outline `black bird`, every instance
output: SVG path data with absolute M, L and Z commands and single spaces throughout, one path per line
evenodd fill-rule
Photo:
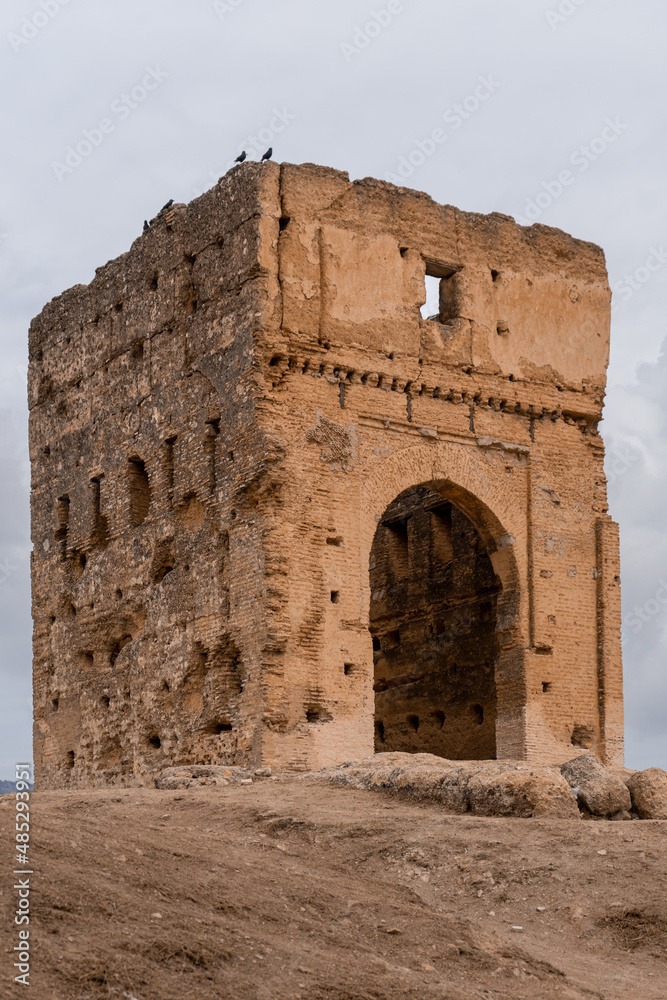
M 145 220 L 144 219 L 143 230 L 144 232 L 148 230 L 150 227 L 149 223 Z
M 247 155 L 245 150 L 243 150 L 240 155 L 236 158 L 234 162 L 238 163 L 242 163 L 246 158 Z
M 160 211 L 164 211 L 168 209 L 173 205 L 174 201 L 173 199 L 170 199 L 163 207 Z
M 271 146 L 263 155 L 261 158 L 261 162 L 267 161 L 271 158 L 273 154 L 273 150 Z

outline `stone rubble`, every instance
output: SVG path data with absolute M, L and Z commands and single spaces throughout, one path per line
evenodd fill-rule
M 625 781 L 631 796 L 633 808 L 640 819 L 667 820 L 667 772 L 657 767 L 653 767 L 645 770 L 635 772 Z
M 252 772 L 245 767 L 235 766 L 198 765 L 190 766 L 170 767 L 159 772 L 153 779 L 156 788 L 163 790 L 174 790 L 188 788 L 195 788 L 201 785 L 224 785 L 248 783 L 252 783 Z
M 596 816 L 615 817 L 621 812 L 629 813 L 632 803 L 627 787 L 618 775 L 603 766 L 597 756 L 591 752 L 579 756 L 561 765 L 561 773 L 570 785 L 577 790 L 577 800 L 584 811 Z
M 292 776 L 292 780 L 315 780 L 362 789 L 397 793 L 413 799 L 440 802 L 446 811 L 493 817 L 630 820 L 637 819 L 667 819 L 667 772 L 656 768 L 629 773 L 623 781 L 617 773 L 604 767 L 593 754 L 584 754 L 561 766 L 536 765 L 523 761 L 452 761 L 427 753 L 387 752 L 313 772 Z M 152 778 L 155 788 L 163 790 L 193 789 L 204 785 L 250 785 L 259 780 L 278 780 L 269 767 L 252 770 L 239 766 L 184 765 L 163 769 Z
M 579 819 L 579 811 L 567 783 L 555 768 L 522 762 L 500 761 L 448 761 L 430 754 L 412 754 L 396 752 L 378 754 L 360 761 L 347 763 L 317 772 L 315 777 L 358 788 L 395 791 L 416 799 L 440 801 L 446 810 L 460 813 L 467 812 L 482 816 L 544 817 L 567 819 Z

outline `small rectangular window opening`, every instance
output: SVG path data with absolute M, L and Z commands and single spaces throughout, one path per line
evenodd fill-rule
M 420 311 L 423 319 L 444 322 L 447 317 L 443 315 L 443 295 L 445 303 L 448 298 L 449 287 L 446 280 L 451 278 L 460 268 L 424 257 L 425 269 L 425 287 L 426 301 Z M 444 312 L 448 312 L 445 307 Z
M 425 279 L 426 302 L 421 308 L 420 312 L 423 319 L 439 319 L 440 278 L 434 276 L 427 273 Z
M 451 506 L 444 506 L 430 511 L 431 560 L 434 566 L 442 568 L 451 562 L 454 557 L 452 538 Z
M 102 474 L 91 479 L 90 484 L 92 499 L 92 539 L 93 543 L 103 548 L 108 544 L 108 522 L 106 517 L 102 512 L 102 502 L 101 491 L 103 476 Z
M 400 645 L 400 630 L 396 629 L 386 633 L 384 637 L 384 647 L 387 649 L 391 649 L 396 647 Z
M 400 579 L 408 574 L 410 565 L 409 556 L 409 547 L 407 517 L 388 524 L 384 524 L 386 531 L 386 548 L 389 558 L 389 567 L 391 574 L 395 580 Z
M 128 460 L 128 476 L 130 519 L 132 526 L 139 526 L 145 521 L 151 502 L 151 491 L 149 477 L 143 460 L 135 456 Z

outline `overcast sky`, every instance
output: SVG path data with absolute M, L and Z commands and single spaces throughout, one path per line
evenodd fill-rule
M 2 170 L 0 197 L 1 366 L 0 505 L 0 622 L 1 636 L 0 779 L 13 777 L 14 763 L 31 757 L 28 476 L 25 391 L 28 323 L 47 301 L 75 283 L 89 283 L 96 267 L 127 250 L 143 224 L 170 198 L 185 202 L 212 185 L 240 149 L 273 144 L 276 160 L 320 163 L 349 171 L 351 177 L 395 178 L 403 169 L 404 183 L 465 210 L 501 213 L 558 227 L 604 247 L 615 294 L 608 396 L 603 430 L 608 450 L 611 511 L 621 525 L 627 757 L 629 767 L 667 766 L 667 532 L 664 519 L 667 476 L 667 361 L 664 356 L 667 273 L 665 4 L 651 0 L 402 0 L 67 0 L 4 0 L 0 14 Z M 97 143 L 79 160 L 68 151 L 87 137 Z M 424 143 L 436 128 L 446 135 L 439 145 Z

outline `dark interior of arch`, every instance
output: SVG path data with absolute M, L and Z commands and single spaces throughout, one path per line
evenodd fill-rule
M 469 518 L 439 494 L 421 486 L 404 491 L 386 510 L 376 531 L 370 557 L 370 630 L 374 639 L 375 751 L 427 752 L 451 759 L 495 759 L 496 697 L 494 666 L 498 651 L 496 628 L 497 600 L 501 587 L 483 542 Z

